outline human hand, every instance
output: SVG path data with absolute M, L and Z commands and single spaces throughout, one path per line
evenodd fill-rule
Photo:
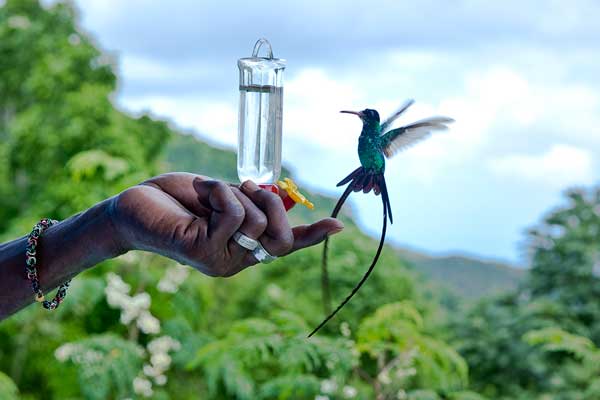
M 271 255 L 282 256 L 303 248 L 320 243 L 329 235 L 343 230 L 343 224 L 336 219 L 326 218 L 309 225 L 290 227 L 283 203 L 278 195 L 262 189 L 252 182 L 248 181 L 238 187 L 202 176 L 186 173 L 170 173 L 155 177 L 123 192 L 113 199 L 111 218 L 124 251 L 131 250 L 145 250 L 154 252 L 191 266 L 210 276 L 231 276 L 258 262 L 250 252 L 231 239 L 232 235 L 238 230 L 252 239 L 258 239 Z

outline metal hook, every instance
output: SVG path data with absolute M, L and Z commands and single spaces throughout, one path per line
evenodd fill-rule
M 260 38 L 256 43 L 253 50 L 252 56 L 256 58 L 258 57 L 258 53 L 262 45 L 265 44 L 268 46 L 267 58 L 269 59 L 273 59 L 273 53 L 272 48 L 270 43 L 267 39 L 263 38 Z

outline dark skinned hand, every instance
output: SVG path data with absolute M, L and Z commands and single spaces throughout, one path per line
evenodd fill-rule
M 155 177 L 141 184 L 128 189 L 116 197 L 113 205 L 112 220 L 118 232 L 124 250 L 146 250 L 161 254 L 184 264 L 189 265 L 210 276 L 231 276 L 258 262 L 251 253 L 230 238 L 238 230 L 253 239 L 258 239 L 269 253 L 275 256 L 283 256 L 300 249 L 320 243 L 329 235 L 337 233 L 343 229 L 343 224 L 336 219 L 326 218 L 309 225 L 290 227 L 281 197 L 248 181 L 239 186 L 231 185 L 202 176 L 186 173 L 170 173 Z

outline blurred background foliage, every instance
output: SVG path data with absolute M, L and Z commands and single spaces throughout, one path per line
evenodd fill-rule
M 565 202 L 528 233 L 531 269 L 523 273 L 498 264 L 460 257 L 437 258 L 387 246 L 374 274 L 356 298 L 317 337 L 307 340 L 306 335 L 322 318 L 320 299 L 320 247 L 312 248 L 227 279 L 208 278 L 168 259 L 134 251 L 88 271 L 74 279 L 68 300 L 53 314 L 33 305 L 0 323 L 0 399 L 340 399 L 596 399 L 600 394 L 600 190 L 591 188 L 566 191 Z M 8 0 L 0 4 L 0 238 L 4 241 L 25 234 L 41 216 L 63 219 L 160 172 L 182 170 L 236 182 L 234 153 L 202 142 L 149 115 L 130 115 L 117 109 L 111 100 L 117 86 L 114 59 L 102 52 L 77 24 L 76 14 L 69 2 L 43 6 L 35 0 Z M 349 211 L 343 216 L 348 228 L 332 241 L 331 276 L 334 298 L 342 299 L 360 277 L 377 244 L 357 228 Z M 335 200 L 310 192 L 318 211 L 295 209 L 289 214 L 293 223 L 304 223 L 329 214 Z

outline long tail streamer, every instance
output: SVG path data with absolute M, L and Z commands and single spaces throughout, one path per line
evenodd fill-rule
M 322 294 L 322 298 L 325 316 L 331 314 L 331 299 L 329 279 L 327 265 L 328 246 L 329 242 L 329 236 L 325 238 L 322 257 L 322 271 L 321 278 Z M 352 185 L 349 185 L 346 189 L 343 194 L 338 201 L 331 215 L 332 218 L 336 218 L 349 195 L 352 193 Z
M 387 227 L 388 209 L 390 212 L 390 223 L 391 221 L 391 209 L 384 177 L 381 175 L 378 183 L 381 187 L 383 210 L 383 225 L 379 245 L 376 253 L 369 268 L 360 281 L 342 303 L 319 324 L 307 337 L 311 337 L 316 333 L 344 307 L 358 291 L 366 281 L 376 265 L 382 250 L 385 239 Z M 333 214 L 337 215 L 343 204 L 355 186 L 351 183 L 345 191 L 335 208 Z M 329 300 L 330 298 L 328 287 L 328 281 L 326 265 L 327 247 L 328 240 L 326 240 L 324 248 L 322 267 L 326 278 L 323 279 L 323 283 L 327 281 L 327 294 Z M 356 176 L 351 177 L 359 170 L 355 171 L 346 179 L 351 178 L 347 181 L 353 180 Z M 323 293 L 325 296 L 325 286 L 323 286 Z

